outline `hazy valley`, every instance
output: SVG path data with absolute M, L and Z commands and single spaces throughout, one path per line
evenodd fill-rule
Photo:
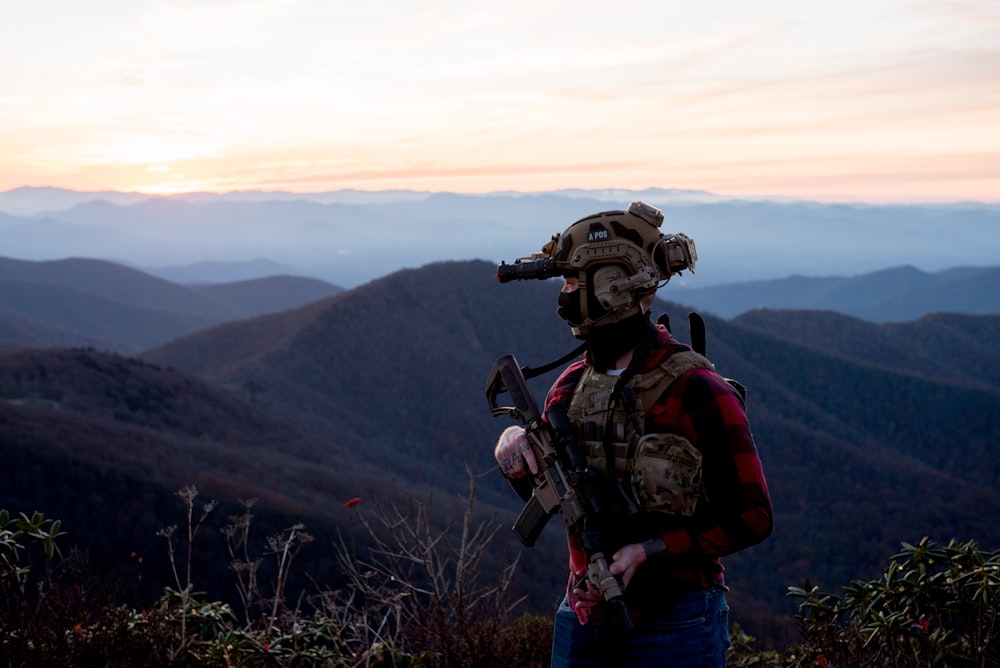
M 678 287 L 704 287 L 728 283 L 802 276 L 853 276 L 908 264 L 928 273 L 956 267 L 995 265 L 1000 254 L 1000 206 L 970 203 L 947 205 L 839 205 L 797 201 L 723 199 L 709 193 L 655 189 L 640 191 L 561 191 L 549 193 L 468 195 L 398 191 L 379 193 L 342 192 L 305 195 L 254 192 L 150 198 L 130 193 L 76 193 L 69 191 L 24 188 L 0 194 L 0 255 L 37 261 L 81 257 L 116 261 L 182 283 L 204 281 L 204 274 L 195 271 L 186 279 L 176 269 L 209 262 L 228 263 L 246 269 L 246 263 L 268 261 L 272 269 L 264 274 L 216 275 L 211 282 L 243 280 L 281 272 L 311 277 L 351 288 L 403 268 L 415 268 L 434 261 L 481 259 L 494 262 L 529 255 L 576 219 L 596 211 L 625 208 L 633 199 L 644 199 L 665 210 L 664 232 L 684 232 L 696 240 L 699 256 L 696 275 L 678 278 Z

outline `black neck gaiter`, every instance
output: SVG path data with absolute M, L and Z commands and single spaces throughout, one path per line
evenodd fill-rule
M 600 370 L 607 370 L 624 354 L 637 346 L 650 325 L 649 313 L 639 313 L 615 323 L 592 328 L 586 338 L 587 348 L 591 355 L 595 367 Z

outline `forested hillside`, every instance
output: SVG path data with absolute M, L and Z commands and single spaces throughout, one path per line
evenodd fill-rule
M 89 351 L 8 352 L 2 357 L 0 434 L 5 456 L 31 475 L 0 472 L 0 486 L 23 507 L 37 506 L 54 516 L 73 514 L 76 526 L 105 527 L 116 536 L 149 535 L 146 550 L 155 550 L 155 531 L 168 523 L 172 488 L 195 481 L 206 496 L 230 500 L 259 495 L 261 516 L 302 519 L 321 535 L 314 565 L 319 571 L 337 530 L 351 530 L 349 499 L 387 497 L 395 488 L 414 499 L 433 489 L 438 523 L 451 520 L 467 484 L 466 465 L 487 474 L 495 435 L 509 422 L 490 417 L 484 394 L 487 375 L 494 358 L 512 351 L 522 364 L 536 365 L 559 356 L 577 343 L 554 313 L 557 283 L 533 282 L 499 285 L 489 262 L 440 263 L 398 273 L 296 310 L 220 325 L 145 352 L 141 361 Z M 903 540 L 977 539 L 985 547 L 999 546 L 1000 466 L 988 454 L 1000 435 L 1000 389 L 988 371 L 948 371 L 936 349 L 964 331 L 982 369 L 997 368 L 996 316 L 969 317 L 957 330 L 955 318 L 931 318 L 906 325 L 878 325 L 820 312 L 760 312 L 732 321 L 708 318 L 708 353 L 722 371 L 750 387 L 748 409 L 778 514 L 774 537 L 725 563 L 733 593 L 734 621 L 773 641 L 787 629 L 793 609 L 784 589 L 807 578 L 831 588 L 857 577 L 874 577 Z M 523 552 L 523 587 L 533 607 L 548 613 L 563 585 L 561 536 L 553 521 L 541 546 Z M 521 505 L 494 471 L 477 481 L 481 512 L 509 525 Z M 660 301 L 655 308 L 670 312 L 677 338 L 687 339 L 684 309 Z M 78 538 L 95 553 L 117 544 L 98 531 Z M 536 382 L 539 399 L 551 375 Z
M 785 310 L 753 310 L 734 319 L 733 323 L 811 349 L 846 358 L 854 362 L 931 379 L 945 381 L 960 385 L 977 385 L 986 389 L 997 389 L 1000 384 L 1000 359 L 996 345 L 1000 338 L 1000 317 L 982 317 L 959 313 L 941 313 L 929 315 L 913 321 L 878 325 L 831 311 Z

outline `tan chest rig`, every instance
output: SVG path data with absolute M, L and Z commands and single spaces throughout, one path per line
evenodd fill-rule
M 644 433 L 647 409 L 660 398 L 674 380 L 687 371 L 695 368 L 714 369 L 714 365 L 701 354 L 686 351 L 674 354 L 656 368 L 628 378 L 616 397 L 614 390 L 621 377 L 603 374 L 588 366 L 579 380 L 568 408 L 568 417 L 575 428 L 579 446 L 588 463 L 604 475 L 609 476 L 609 462 L 620 485 L 641 510 L 686 517 L 692 516 L 704 492 L 702 482 L 702 453 L 685 436 L 669 433 Z

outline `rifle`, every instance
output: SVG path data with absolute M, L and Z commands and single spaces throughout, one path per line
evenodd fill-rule
M 539 472 L 532 476 L 532 494 L 516 520 L 513 529 L 525 546 L 532 547 L 551 516 L 558 512 L 562 517 L 569 533 L 577 538 L 587 558 L 587 577 L 599 590 L 605 602 L 618 610 L 622 623 L 631 630 L 632 624 L 624 603 L 624 585 L 619 577 L 611 574 L 598 527 L 598 519 L 608 507 L 598 486 L 598 473 L 588 466 L 577 445 L 573 431 L 564 408 L 553 406 L 547 407 L 543 420 L 521 368 L 513 355 L 505 355 L 496 360 L 491 370 L 486 392 L 493 416 L 509 415 L 523 424 L 528 441 L 539 465 Z M 514 406 L 498 406 L 497 397 L 506 391 Z

